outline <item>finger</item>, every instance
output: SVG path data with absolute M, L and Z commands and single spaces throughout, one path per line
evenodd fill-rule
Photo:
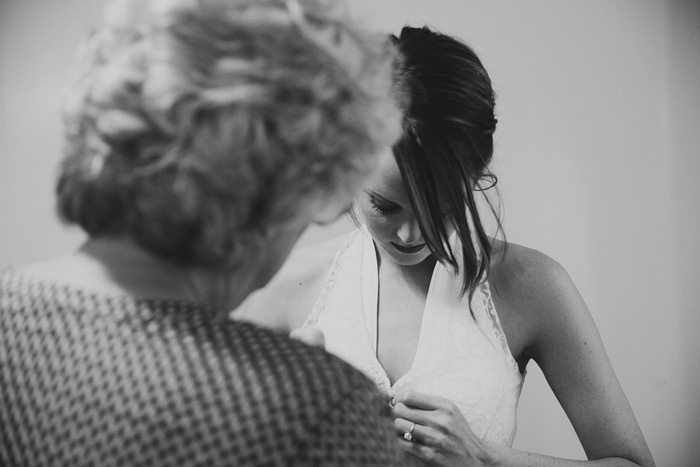
M 419 443 L 406 441 L 400 438 L 398 441 L 401 448 L 411 455 L 431 465 L 437 462 L 440 457 L 440 453 L 436 449 L 431 446 Z
M 414 422 L 406 419 L 400 418 L 395 418 L 393 421 L 395 432 L 399 435 L 403 436 L 404 433 L 410 431 L 412 426 L 413 426 Z
M 410 389 L 406 389 L 400 393 L 396 399 L 396 403 L 400 402 L 412 407 L 427 410 L 432 410 L 447 409 L 453 404 L 449 399 L 439 396 L 421 392 Z
M 386 403 L 389 407 L 392 410 L 395 404 L 393 397 L 389 395 L 385 394 L 383 396 Z
M 431 427 L 425 426 L 410 420 L 400 418 L 394 420 L 395 431 L 401 440 L 404 440 L 410 442 L 417 442 L 429 445 L 435 445 L 439 435 L 438 431 Z
M 421 428 L 421 426 L 413 421 L 401 418 L 394 419 L 394 423 L 395 433 L 403 439 L 410 441 L 418 435 L 416 434 Z M 411 439 L 407 439 L 406 434 L 409 433 Z
M 444 446 L 445 438 L 445 434 L 438 429 L 417 423 L 413 420 L 401 418 L 394 419 L 394 425 L 395 431 L 400 440 L 414 443 L 418 443 L 436 448 Z M 410 433 L 410 439 L 407 440 L 406 433 Z
M 402 403 L 398 403 L 393 407 L 391 409 L 391 415 L 395 420 L 402 419 L 419 424 L 427 426 L 435 426 L 439 421 L 439 416 L 438 412 L 431 410 L 416 409 L 411 407 L 409 407 Z
M 412 409 L 407 407 L 402 404 L 398 404 L 392 411 L 392 415 L 397 420 L 405 420 L 417 423 L 418 431 L 418 438 L 421 442 L 438 447 L 442 446 L 450 439 L 457 437 L 465 436 L 470 437 L 474 435 L 464 417 L 460 414 L 455 416 L 444 411 L 425 411 L 418 409 Z M 406 424 L 400 424 L 399 428 L 405 428 Z

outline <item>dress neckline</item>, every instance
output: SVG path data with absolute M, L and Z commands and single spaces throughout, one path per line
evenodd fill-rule
M 387 373 L 378 358 L 378 320 L 379 306 L 378 297 L 379 281 L 376 245 L 367 231 L 363 229 L 363 239 L 361 283 L 363 309 L 373 353 L 373 359 L 372 363 L 375 367 L 377 374 L 381 376 L 381 386 L 387 389 L 398 387 L 410 378 L 421 358 L 426 339 L 426 334 L 429 330 L 431 310 L 436 309 L 432 304 L 435 298 L 435 285 L 440 263 L 436 262 L 432 274 L 424 306 L 416 349 L 409 370 L 398 378 L 392 383 Z

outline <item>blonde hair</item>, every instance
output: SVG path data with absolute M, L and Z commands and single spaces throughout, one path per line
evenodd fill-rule
M 235 267 L 262 244 L 267 228 L 305 214 L 312 201 L 354 192 L 360 180 L 375 167 L 375 153 L 395 142 L 400 135 L 401 113 L 390 88 L 394 51 L 386 36 L 368 32 L 354 24 L 338 2 L 327 0 L 159 0 L 116 0 L 104 24 L 86 43 L 79 64 L 78 76 L 65 99 L 66 150 L 57 185 L 59 213 L 66 222 L 79 224 L 90 236 L 127 234 L 154 253 L 183 264 L 222 267 Z

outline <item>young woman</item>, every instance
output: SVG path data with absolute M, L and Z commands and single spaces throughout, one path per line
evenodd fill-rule
M 226 313 L 276 273 L 302 231 L 312 222 L 328 222 L 347 210 L 360 184 L 376 166 L 378 149 L 394 143 L 400 135 L 401 113 L 391 91 L 394 51 L 387 38 L 366 31 L 344 15 L 342 5 L 326 0 L 135 0 L 111 2 L 106 20 L 84 47 L 78 78 L 66 99 L 66 151 L 57 186 L 59 213 L 68 222 L 82 227 L 89 238 L 79 250 L 34 264 L 0 269 L 0 466 L 98 466 L 405 465 L 382 394 L 362 373 L 326 352 L 250 324 L 230 322 Z
M 462 42 L 429 29 L 405 27 L 396 41 L 402 54 L 395 82 L 407 105 L 403 137 L 393 148 L 394 159 L 382 165 L 367 189 L 356 198 L 354 211 L 359 227 L 339 246 L 331 244 L 299 250 L 266 289 L 253 296 L 235 313 L 285 331 L 305 324 L 322 332 L 326 348 L 364 371 L 390 396 L 396 431 L 404 448 L 425 461 L 450 465 L 573 465 L 577 462 L 511 449 L 516 427 L 516 408 L 527 365 L 532 359 L 539 365 L 571 421 L 592 465 L 654 465 L 647 445 L 612 368 L 589 311 L 563 267 L 541 252 L 486 236 L 475 197 L 495 183 L 488 169 L 493 155 L 494 95 L 488 74 L 473 51 Z

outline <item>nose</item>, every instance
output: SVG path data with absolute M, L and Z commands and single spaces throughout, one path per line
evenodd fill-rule
M 416 218 L 414 216 L 410 216 L 410 217 L 404 220 L 397 231 L 397 235 L 404 245 L 414 245 L 421 237 L 421 233 L 419 225 Z

